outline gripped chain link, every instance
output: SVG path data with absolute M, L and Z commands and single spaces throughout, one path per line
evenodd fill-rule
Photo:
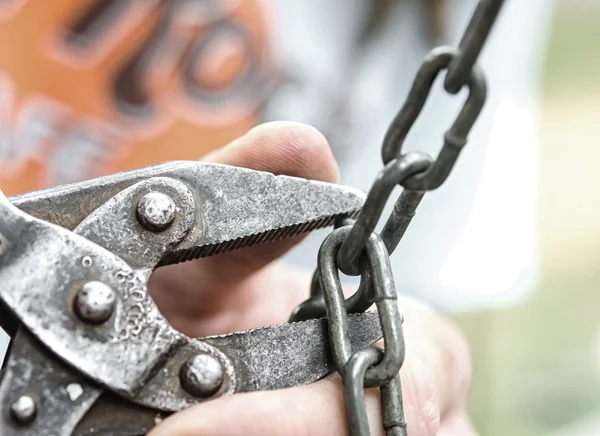
M 405 351 L 401 317 L 389 258 L 404 235 L 424 194 L 441 186 L 449 175 L 486 100 L 486 81 L 476 61 L 505 0 L 480 0 L 464 33 L 457 49 L 446 47 L 435 48 L 426 57 L 417 73 L 405 102 L 392 122 L 385 136 L 381 151 L 384 167 L 377 176 L 369 191 L 361 213 L 355 222 L 347 219 L 337 223 L 334 231 L 325 238 L 319 251 L 317 268 L 313 276 L 309 298 L 294 310 L 290 322 L 327 316 L 331 351 L 338 371 L 342 377 L 347 421 L 352 436 L 365 436 L 370 434 L 364 398 L 364 388 L 380 386 L 383 426 L 387 436 L 408 435 L 404 416 L 399 371 L 404 361 Z M 444 89 L 453 96 L 466 86 L 468 95 L 456 119 L 444 136 L 444 143 L 436 160 L 422 152 L 401 153 L 404 140 L 421 112 L 435 80 L 442 71 L 446 71 Z M 356 351 L 352 351 L 348 334 L 348 313 L 365 312 L 374 302 L 377 307 L 385 344 L 385 350 L 372 346 Z M 391 192 L 399 184 L 403 189 L 380 235 L 374 231 Z M 352 296 L 345 300 L 338 272 L 361 277 L 359 288 Z

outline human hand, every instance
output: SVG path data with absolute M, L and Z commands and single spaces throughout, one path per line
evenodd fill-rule
M 220 334 L 264 326 L 284 323 L 295 306 L 307 298 L 311 272 L 302 271 L 279 264 L 275 261 L 303 237 L 294 238 L 252 247 L 243 250 L 158 269 L 150 279 L 150 292 L 162 312 L 175 328 L 192 337 Z M 409 436 L 470 436 L 475 434 L 466 412 L 466 400 L 470 379 L 470 361 L 466 343 L 458 330 L 448 321 L 424 306 L 404 298 L 399 298 L 400 309 L 404 316 L 403 328 L 406 346 L 406 359 L 400 372 Z M 314 384 L 275 391 L 242 393 L 209 401 L 172 415 L 150 432 L 148 436 L 235 435 L 344 435 L 348 433 L 345 416 L 340 377 L 335 374 Z M 258 127 L 204 159 L 208 161 L 330 182 L 337 182 L 338 170 L 326 140 L 315 130 L 307 126 L 293 123 L 269 123 Z M 367 389 L 366 396 L 371 432 L 383 435 L 378 389 Z

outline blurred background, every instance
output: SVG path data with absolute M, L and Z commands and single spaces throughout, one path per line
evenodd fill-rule
M 597 171 L 600 158 L 600 136 L 598 132 L 600 117 L 600 2 L 593 0 L 559 0 L 556 5 L 542 83 L 540 172 L 539 227 L 542 262 L 541 279 L 535 293 L 525 303 L 508 309 L 487 311 L 455 317 L 470 339 L 474 361 L 474 379 L 470 407 L 477 427 L 484 436 L 517 435 L 588 436 L 600 434 L 600 175 Z
M 263 120 L 288 118 L 314 125 L 327 135 L 344 167 L 343 181 L 366 190 L 381 167 L 379 155 L 373 152 L 399 103 L 396 96 L 405 94 L 422 58 L 434 42 L 440 16 L 433 12 L 424 26 L 419 6 L 446 4 L 454 42 L 476 0 L 370 1 L 274 0 L 273 11 L 263 14 L 255 1 L 175 2 L 94 1 L 89 4 L 62 0 L 0 1 L 0 155 L 0 187 L 8 195 L 173 159 L 194 159 L 238 136 Z M 450 312 L 473 308 L 454 316 L 471 342 L 474 373 L 470 410 L 481 436 L 600 436 L 600 206 L 600 178 L 595 171 L 600 159 L 600 34 L 600 0 L 554 0 L 556 6 L 543 62 L 539 162 L 533 172 L 540 175 L 536 225 L 542 269 L 534 290 L 515 303 L 532 280 L 528 275 L 501 308 L 492 308 L 509 292 L 500 285 L 496 296 L 485 295 L 476 304 L 477 292 L 454 293 L 461 284 L 440 284 L 438 273 L 448 248 L 459 240 L 480 168 L 482 145 L 488 142 L 486 129 L 474 133 L 471 143 L 480 144 L 461 156 L 463 168 L 454 172 L 443 193 L 427 195 L 402 245 L 408 248 L 394 257 L 405 290 L 423 297 L 425 279 L 431 279 L 429 299 Z M 461 279 L 476 276 L 488 285 L 502 281 L 502 266 L 517 273 L 531 268 L 529 240 L 504 226 L 512 241 L 505 242 L 504 260 L 498 247 L 483 240 L 462 261 Z M 541 9 L 521 12 L 535 0 L 507 0 L 513 7 L 510 23 L 503 30 L 512 37 L 499 53 L 491 46 L 483 53 L 494 67 L 487 71 L 491 93 L 511 79 L 510 54 L 529 60 L 533 53 L 518 45 Z M 427 104 L 412 147 L 438 149 L 441 119 L 448 120 L 456 114 L 455 101 L 437 92 Z M 190 46 L 167 45 L 171 37 L 202 41 L 213 21 L 222 24 L 224 16 L 251 32 L 227 34 L 224 43 L 212 34 L 216 48 L 201 65 Z M 282 44 L 280 58 L 267 57 L 267 27 L 278 25 L 288 37 L 274 38 Z M 321 233 L 290 259 L 313 268 Z M 135 67 L 150 60 L 157 64 L 167 59 L 167 74 L 137 77 Z M 371 22 L 385 22 L 378 34 L 364 20 L 371 4 L 381 5 L 382 14 L 371 11 Z M 488 236 L 505 219 L 492 210 L 482 221 L 496 220 L 481 231 Z M 185 76 L 200 93 L 182 92 L 182 65 L 195 73 Z M 354 44 L 367 34 L 361 59 L 352 64 Z M 492 276 L 472 265 L 478 257 L 500 275 Z M 161 19 L 184 33 L 160 34 Z M 274 85 L 279 97 L 266 105 L 263 98 Z M 532 143 L 511 131 L 522 143 L 511 144 L 519 152 Z M 523 213 L 516 221 L 531 214 L 497 205 L 507 215 Z M 161 49 L 175 55 L 152 57 L 154 44 Z M 8 340 L 0 333 L 0 358 Z M 287 65 L 281 72 L 271 65 L 280 62 Z M 520 205 L 530 205 L 527 194 L 522 196 Z M 485 289 L 472 279 L 470 289 Z M 446 218 L 456 213 L 454 224 Z M 228 95 L 233 88 L 241 95 Z M 502 202 L 492 195 L 491 203 Z M 23 47 L 15 51 L 14 41 Z

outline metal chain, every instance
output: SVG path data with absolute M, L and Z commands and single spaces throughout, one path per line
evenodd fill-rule
M 364 400 L 364 387 L 381 387 L 383 426 L 387 436 L 401 436 L 407 434 L 403 410 L 399 373 L 405 354 L 401 317 L 389 258 L 403 237 L 425 192 L 437 189 L 444 183 L 454 166 L 471 130 L 486 101 L 486 81 L 476 61 L 505 0 L 480 0 L 474 12 L 457 49 L 446 47 L 436 48 L 427 55 L 416 76 L 405 102 L 392 122 L 385 136 L 381 150 L 384 167 L 379 173 L 370 189 L 361 213 L 356 221 L 346 220 L 336 224 L 336 229 L 325 238 L 319 251 L 318 266 L 313 276 L 309 299 L 298 306 L 290 318 L 290 322 L 325 316 L 328 320 L 331 352 L 338 371 L 343 380 L 347 421 L 351 434 L 357 436 L 369 436 L 369 426 Z M 464 87 L 468 87 L 468 95 L 455 121 L 445 134 L 442 148 L 436 160 L 421 152 L 401 153 L 404 141 L 423 108 L 435 80 L 442 71 L 446 72 L 444 87 L 449 94 L 456 94 Z M 373 346 L 355 351 L 350 348 L 347 314 L 366 311 L 374 302 L 377 307 L 385 344 L 385 351 Z M 397 184 L 404 187 L 380 234 L 374 231 L 392 191 Z M 339 276 L 339 272 L 361 277 L 359 289 L 345 301 Z

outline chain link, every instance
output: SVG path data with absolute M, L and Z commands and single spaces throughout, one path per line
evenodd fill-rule
M 368 386 L 379 386 L 386 383 L 397 374 L 404 359 L 404 343 L 401 326 L 402 320 L 397 303 L 397 295 L 393 279 L 389 257 L 384 243 L 379 234 L 372 232 L 367 242 L 365 254 L 374 292 L 373 298 L 378 310 L 384 340 L 386 344 L 386 350 L 383 360 L 377 365 L 367 371 L 365 381 Z M 342 288 L 336 263 L 336 254 L 343 242 L 351 232 L 352 226 L 345 226 L 337 229 L 327 236 L 322 245 L 318 255 L 319 279 L 325 302 L 332 355 L 338 369 L 343 376 L 345 371 L 344 367 L 352 354 L 350 339 L 348 335 L 348 321 Z
M 419 174 L 427 173 L 430 169 L 433 161 L 429 156 L 423 153 L 410 153 L 391 160 L 377 176 L 369 192 L 361 213 L 356 221 L 348 238 L 344 241 L 337 258 L 338 266 L 343 273 L 350 275 L 360 274 L 360 266 L 358 261 L 369 237 L 374 231 L 376 225 L 379 220 L 384 207 L 393 189 L 399 184 L 403 184 L 412 176 Z M 415 209 L 423 195 L 421 192 L 407 199 L 414 204 L 407 209 Z M 412 216 L 405 216 L 400 220 L 408 225 Z M 402 212 L 406 207 L 401 203 L 394 211 Z M 385 233 L 395 237 L 397 231 L 393 231 L 388 228 Z M 397 245 L 397 241 L 390 241 L 390 246 Z M 391 225 L 396 225 L 397 221 L 392 222 L 388 221 Z M 406 194 L 401 201 L 407 201 Z
M 325 238 L 319 251 L 318 266 L 313 276 L 309 299 L 298 306 L 290 318 L 290 322 L 325 316 L 328 320 L 331 352 L 338 371 L 343 380 L 347 422 L 352 436 L 365 436 L 369 434 L 369 425 L 364 400 L 364 387 L 380 387 L 383 425 L 387 436 L 406 436 L 399 371 L 403 363 L 405 353 L 402 323 L 389 257 L 397 247 L 409 225 L 425 192 L 437 189 L 444 183 L 454 166 L 472 128 L 484 105 L 487 93 L 485 78 L 475 63 L 505 0 L 480 0 L 459 44 L 458 50 L 446 47 L 436 48 L 427 55 L 416 76 L 405 102 L 392 122 L 384 138 L 381 153 L 385 165 L 374 181 L 358 219 L 336 223 L 336 229 Z M 403 154 L 402 149 L 405 139 L 423 108 L 435 80 L 442 71 L 446 72 L 444 87 L 449 94 L 456 94 L 464 87 L 468 87 L 468 95 L 456 119 L 444 136 L 444 143 L 437 158 L 418 152 Z M 373 346 L 360 350 L 352 350 L 350 344 L 347 313 L 366 311 L 374 302 L 377 307 L 385 344 L 385 351 Z M 374 231 L 392 191 L 399 184 L 403 189 L 380 234 Z M 361 277 L 359 289 L 345 301 L 339 275 L 340 271 L 346 274 Z
M 443 146 L 432 168 L 424 174 L 406 181 L 404 185 L 408 189 L 428 191 L 436 189 L 446 180 L 467 140 L 467 136 L 483 107 L 487 95 L 485 80 L 479 68 L 475 66 L 470 72 L 466 85 L 469 89 L 469 94 L 457 118 L 449 130 L 445 133 Z M 391 124 L 385 136 L 382 148 L 383 163 L 387 163 L 401 154 L 405 138 L 421 112 L 437 76 L 448 67 L 457 53 L 454 49 L 442 47 L 432 50 L 425 59 L 416 76 L 406 101 Z

